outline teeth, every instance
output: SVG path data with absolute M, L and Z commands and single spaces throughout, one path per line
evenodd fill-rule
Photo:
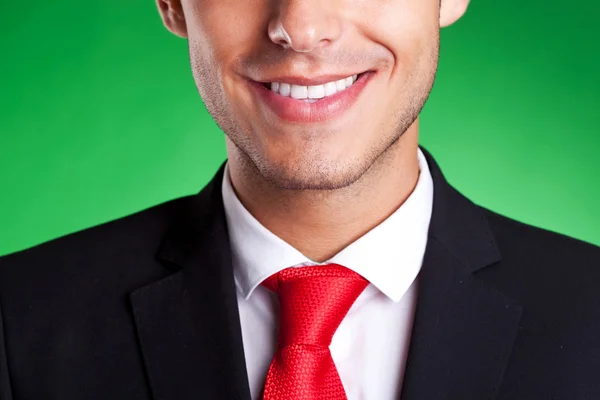
M 308 87 L 306 86 L 291 85 L 291 97 L 297 99 L 303 99 L 308 97 Z
M 329 96 L 334 94 L 337 93 L 336 83 L 334 82 L 329 82 L 324 85 L 325 96 Z
M 308 86 L 308 98 L 313 99 L 319 99 L 325 97 L 325 86 L 323 85 L 320 85 L 316 86 Z
M 289 97 L 291 92 L 291 85 L 286 83 L 281 83 L 279 86 L 279 93 L 283 96 L 285 96 Z M 272 88 L 273 90 L 273 85 Z
M 272 82 L 270 86 L 271 90 L 283 96 L 290 97 L 312 103 L 317 101 L 322 98 L 327 97 L 351 87 L 357 79 L 357 75 L 355 75 L 333 82 L 329 82 L 323 85 L 307 86 L 303 86 L 277 82 Z

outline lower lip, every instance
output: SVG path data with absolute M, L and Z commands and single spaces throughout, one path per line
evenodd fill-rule
M 249 81 L 252 91 L 277 115 L 282 119 L 290 122 L 299 123 L 310 123 L 326 121 L 340 116 L 353 106 L 369 81 L 374 76 L 375 72 L 370 71 L 361 74 L 351 87 L 313 103 L 309 103 L 289 97 L 282 96 L 265 87 L 263 83 L 253 81 Z

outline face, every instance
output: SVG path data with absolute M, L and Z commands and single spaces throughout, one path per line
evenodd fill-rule
M 431 91 L 438 64 L 440 26 L 450 25 L 463 14 L 469 0 L 396 0 L 180 0 L 157 0 L 167 28 L 188 39 L 190 60 L 196 85 L 208 111 L 230 140 L 229 150 L 254 167 L 264 179 L 281 188 L 294 189 L 334 189 L 350 185 L 362 176 L 414 123 Z M 307 97 L 319 98 L 310 102 L 301 99 Z

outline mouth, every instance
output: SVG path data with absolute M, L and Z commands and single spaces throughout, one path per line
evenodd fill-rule
M 367 71 L 335 80 L 321 79 L 326 81 L 321 84 L 305 85 L 295 83 L 310 83 L 310 81 L 303 80 L 284 79 L 280 82 L 265 82 L 249 81 L 251 89 L 260 100 L 277 116 L 285 121 L 297 123 L 310 123 L 326 121 L 340 116 L 348 111 L 357 100 L 365 88 L 375 75 L 376 71 Z
M 305 101 L 311 103 L 319 101 L 351 87 L 365 72 L 349 76 L 335 80 L 331 80 L 322 84 L 314 85 L 304 85 L 291 83 L 283 81 L 281 82 L 261 82 L 265 88 L 271 90 L 279 95 Z

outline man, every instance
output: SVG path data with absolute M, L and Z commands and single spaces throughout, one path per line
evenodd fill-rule
M 329 0 L 212 0 L 156 0 L 166 28 L 188 40 L 194 78 L 208 111 L 225 133 L 228 159 L 201 191 L 80 232 L 76 232 L 0 259 L 0 399 L 237 399 L 341 399 L 408 400 L 435 399 L 599 399 L 600 390 L 600 248 L 517 222 L 473 204 L 447 183 L 431 154 L 418 146 L 418 116 L 432 88 L 438 62 L 439 30 L 463 16 L 469 0 Z

